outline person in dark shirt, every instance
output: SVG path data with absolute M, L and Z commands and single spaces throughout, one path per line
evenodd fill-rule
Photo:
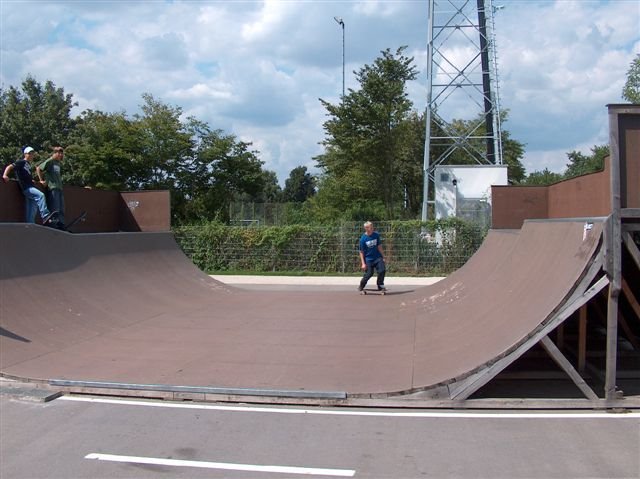
M 374 226 L 372 222 L 368 221 L 364 225 L 365 232 L 361 237 L 359 241 L 359 254 L 361 262 L 361 267 L 364 272 L 363 276 L 360 281 L 358 289 L 363 291 L 367 283 L 374 273 L 374 269 L 377 273 L 377 287 L 381 292 L 386 290 L 384 282 L 386 271 L 384 253 L 382 246 L 382 240 L 378 232 L 374 231 Z
M 31 172 L 31 163 L 35 157 L 35 150 L 28 146 L 23 150 L 24 158 L 8 165 L 5 169 L 3 175 L 3 179 L 5 183 L 10 181 L 9 175 L 13 172 L 16 176 L 18 183 L 25 198 L 25 221 L 28 223 L 35 223 L 36 213 L 38 210 L 44 225 L 51 221 L 51 216 L 46 203 L 45 195 L 38 189 L 34 185 L 33 178 Z

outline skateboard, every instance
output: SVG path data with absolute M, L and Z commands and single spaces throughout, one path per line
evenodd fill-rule
M 42 225 L 48 227 L 59 229 L 60 229 L 60 223 L 58 215 L 60 213 L 57 211 L 51 211 L 46 217 L 42 218 Z
M 387 288 L 381 289 L 366 288 L 360 291 L 361 296 L 362 295 L 386 295 L 387 291 Z
M 47 216 L 42 220 L 42 224 L 45 226 L 64 231 L 68 231 L 68 229 L 72 227 L 79 222 L 86 220 L 87 213 L 88 212 L 84 211 L 79 215 L 67 224 L 63 224 L 60 220 L 58 211 L 53 211 Z
M 82 211 L 79 215 L 68 223 L 64 225 L 64 230 L 67 230 L 72 227 L 79 222 L 82 222 L 86 220 L 87 212 L 88 211 Z

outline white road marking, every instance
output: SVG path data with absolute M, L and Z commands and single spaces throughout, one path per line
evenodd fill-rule
M 317 475 L 347 477 L 353 477 L 355 474 L 355 470 L 340 469 L 314 468 L 287 466 L 238 464 L 215 462 L 184 460 L 118 455 L 95 453 L 91 453 L 85 456 L 85 459 L 126 463 L 158 465 L 165 466 L 231 470 L 238 471 L 264 472 L 273 473 L 308 475 Z
M 235 406 L 208 404 L 178 403 L 100 398 L 73 396 L 62 396 L 56 400 L 120 405 L 183 409 L 208 410 L 235 412 L 265 413 L 280 414 L 299 414 L 345 416 L 394 417 L 427 418 L 476 418 L 483 419 L 487 418 L 514 419 L 640 419 L 640 412 L 615 413 L 583 411 L 568 413 L 514 413 L 510 412 L 490 413 L 479 412 L 475 413 L 450 411 L 432 411 L 410 412 L 349 410 L 345 409 L 315 409 Z

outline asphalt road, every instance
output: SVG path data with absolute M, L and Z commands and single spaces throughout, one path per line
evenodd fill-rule
M 0 398 L 0 477 L 4 479 L 25 478 L 248 478 L 339 477 L 376 478 L 489 478 L 636 479 L 640 477 L 640 412 L 621 414 L 585 412 L 481 412 L 349 409 L 235 406 L 227 405 L 141 401 L 66 396 L 47 403 L 30 402 L 5 396 Z

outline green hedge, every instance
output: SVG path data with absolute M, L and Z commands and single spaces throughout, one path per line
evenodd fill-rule
M 199 268 L 208 273 L 230 271 L 263 272 L 320 272 L 330 274 L 360 272 L 357 246 L 359 238 L 363 231 L 361 223 L 345 223 L 339 227 L 327 228 L 303 225 L 259 227 L 228 226 L 217 222 L 174 228 L 175 238 L 183 250 Z M 391 274 L 445 275 L 462 266 L 481 244 L 486 232 L 471 224 L 455 219 L 423 223 L 415 221 L 380 222 L 375 225 L 381 235 Z

